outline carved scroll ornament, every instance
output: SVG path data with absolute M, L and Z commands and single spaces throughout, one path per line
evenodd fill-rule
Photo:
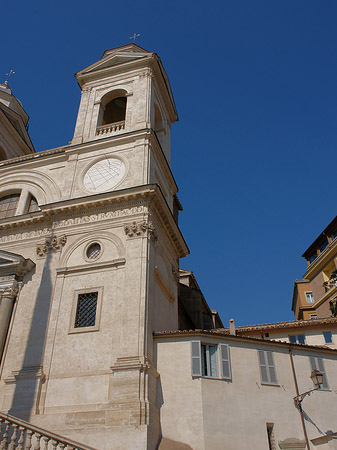
M 151 238 L 155 240 L 157 239 L 157 235 L 153 223 L 151 222 L 141 221 L 143 222 L 132 222 L 132 224 L 125 225 L 124 230 L 127 236 L 130 237 L 138 237 L 143 236 L 147 231 Z
M 67 237 L 63 234 L 60 238 L 56 236 L 52 238 L 48 238 L 46 239 L 44 244 L 37 247 L 37 255 L 42 257 L 46 255 L 46 253 L 50 250 L 59 250 L 64 246 L 67 241 Z

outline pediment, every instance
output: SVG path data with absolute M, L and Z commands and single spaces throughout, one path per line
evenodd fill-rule
M 88 74 L 88 73 L 107 68 L 116 66 L 122 64 L 150 57 L 152 53 L 134 44 L 129 45 L 105 51 L 101 59 L 93 64 L 78 72 L 76 75 Z
M 30 259 L 26 259 L 21 255 L 0 250 L 0 275 L 10 273 L 14 273 L 20 276 L 24 275 L 32 270 L 35 265 Z

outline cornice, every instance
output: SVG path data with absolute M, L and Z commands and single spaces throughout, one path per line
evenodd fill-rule
M 56 228 L 61 227 L 60 221 L 69 218 L 77 217 L 81 215 L 88 218 L 83 223 L 100 220 L 100 217 L 90 218 L 90 215 L 111 207 L 139 206 L 146 205 L 152 207 L 157 213 L 162 225 L 166 227 L 169 237 L 180 258 L 186 256 L 189 252 L 188 248 L 178 227 L 174 219 L 171 211 L 159 187 L 155 184 L 150 184 L 116 191 L 98 194 L 66 200 L 45 205 L 41 205 L 41 211 L 36 212 L 1 220 L 0 223 L 0 230 L 1 236 L 7 236 L 9 231 L 22 232 L 22 228 L 36 226 L 36 225 L 43 226 L 46 232 L 40 234 L 48 234 L 50 231 L 48 227 L 52 227 Z M 27 237 L 37 237 L 33 232 L 32 235 Z

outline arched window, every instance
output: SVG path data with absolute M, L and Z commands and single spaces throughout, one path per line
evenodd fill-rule
M 17 193 L 13 194 L 7 195 L 1 198 L 0 199 L 0 219 L 5 218 L 11 217 L 15 215 L 20 197 L 20 193 Z
M 99 135 L 122 130 L 125 128 L 125 123 L 127 102 L 126 93 L 124 90 L 119 89 L 108 93 L 101 99 L 100 109 L 98 118 L 96 135 Z
M 24 192 L 20 191 L 20 192 L 13 193 L 0 197 L 0 219 L 9 218 L 14 216 L 37 211 L 40 209 L 37 201 L 35 197 L 25 191 Z

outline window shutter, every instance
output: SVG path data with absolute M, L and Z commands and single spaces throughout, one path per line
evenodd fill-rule
M 276 384 L 277 382 L 276 372 L 274 360 L 272 351 L 267 351 L 266 354 L 268 365 L 270 382 Z
M 261 382 L 263 382 L 268 383 L 269 381 L 267 371 L 267 365 L 265 357 L 265 351 L 259 350 L 258 351 L 259 364 L 260 368 Z
M 192 376 L 202 376 L 201 369 L 201 348 L 200 341 L 191 341 L 191 366 Z
M 268 351 L 258 350 L 258 354 L 260 369 L 261 378 L 261 382 L 264 383 L 276 384 L 277 382 L 276 372 L 274 360 L 272 351 Z
M 227 379 L 231 379 L 231 372 L 230 359 L 229 346 L 226 344 L 220 344 L 220 348 L 221 366 L 221 374 L 222 378 Z

